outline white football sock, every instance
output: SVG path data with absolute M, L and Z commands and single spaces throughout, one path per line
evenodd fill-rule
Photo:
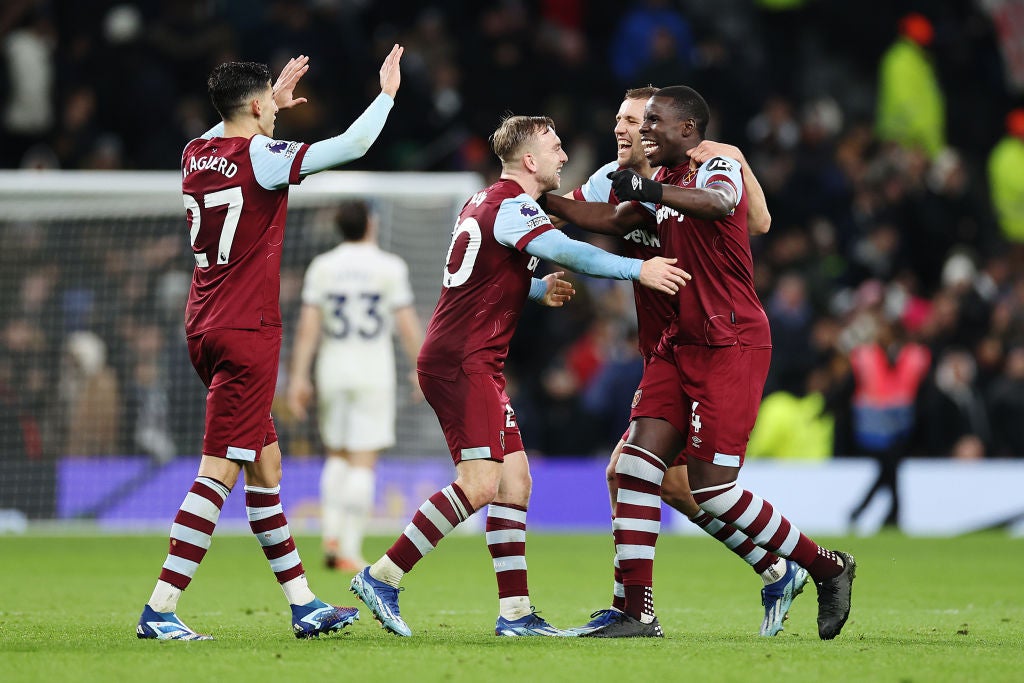
M 342 517 L 342 525 L 340 529 L 340 558 L 361 561 L 363 540 L 367 524 L 373 507 L 375 488 L 375 471 L 367 467 L 349 466 L 348 475 L 342 487 L 342 503 L 345 513 Z
M 508 620 L 516 620 L 530 614 L 532 612 L 529 596 L 513 596 L 515 597 L 499 598 L 499 612 L 500 616 Z
M 290 605 L 306 605 L 316 599 L 316 597 L 309 588 L 306 576 L 304 574 L 280 584 Z
M 350 469 L 348 462 L 344 458 L 337 456 L 328 456 L 325 460 L 320 479 L 321 513 L 321 524 L 324 549 L 336 548 L 340 540 L 345 512 L 344 503 L 344 488 Z
M 183 591 L 161 580 L 158 580 L 151 596 L 148 602 L 149 606 L 154 610 L 161 613 L 174 612 L 178 601 Z
M 372 577 L 393 587 L 398 587 L 400 582 L 403 577 L 405 572 L 399 567 L 385 554 L 376 562 L 371 566 L 369 572 Z
M 785 558 L 779 558 L 776 563 L 775 563 L 763 572 L 760 575 L 765 585 L 766 585 L 776 582 L 784 576 L 787 570 L 787 562 Z

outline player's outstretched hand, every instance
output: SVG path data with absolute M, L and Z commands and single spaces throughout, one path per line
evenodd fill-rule
M 308 102 L 307 98 L 293 98 L 294 89 L 300 79 L 309 69 L 309 57 L 304 55 L 291 58 L 283 69 L 273 87 L 273 98 L 279 109 L 287 109 Z
M 647 179 L 630 169 L 622 169 L 607 174 L 608 178 L 612 180 L 612 188 L 617 198 L 621 201 L 637 200 L 637 201 L 657 203 L 661 201 L 663 192 L 662 184 L 653 180 Z
M 381 89 L 383 93 L 385 93 L 394 98 L 399 88 L 401 79 L 400 66 L 400 59 L 404 52 L 404 48 L 396 43 L 389 54 L 385 59 L 379 72 Z
M 717 156 L 723 156 L 738 160 L 742 163 L 744 160 L 742 153 L 738 148 L 732 145 L 720 142 L 708 140 L 704 140 L 700 143 L 686 152 L 696 164 L 700 165 Z
M 307 407 L 313 397 L 314 389 L 312 384 L 309 378 L 294 376 L 290 379 L 286 394 L 286 402 L 289 409 L 295 418 L 300 421 L 304 421 L 307 417 Z
M 565 272 L 560 271 L 545 275 L 542 279 L 545 283 L 547 287 L 546 293 L 539 303 L 546 306 L 553 307 L 560 307 L 569 301 L 575 293 L 575 289 L 571 283 L 561 279 Z
M 678 260 L 674 258 L 654 257 L 642 263 L 639 281 L 642 285 L 655 290 L 670 294 L 676 294 L 680 288 L 685 286 L 692 277 L 689 273 L 672 265 Z

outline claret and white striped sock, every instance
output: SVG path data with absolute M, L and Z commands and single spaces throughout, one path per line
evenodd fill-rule
M 759 574 L 766 585 L 779 579 L 786 569 L 785 561 L 774 554 L 754 544 L 752 540 L 734 527 L 715 518 L 702 510 L 694 517 L 690 521 L 727 547 L 746 562 Z M 782 574 L 778 574 L 780 566 Z
M 386 553 L 387 562 L 382 558 L 371 567 L 370 574 L 375 578 L 396 586 L 402 577 L 407 572 L 459 524 L 469 518 L 475 511 L 468 499 L 457 484 L 452 484 L 435 493 L 421 505 L 401 535 Z
M 616 466 L 617 499 L 613 530 L 616 546 L 616 554 L 621 570 L 625 596 L 624 612 L 644 622 L 652 622 L 654 615 L 652 584 L 655 547 L 660 530 L 661 506 L 661 486 L 666 466 L 657 456 L 641 447 L 626 443 L 623 447 Z
M 286 519 L 280 499 L 280 486 L 269 488 L 245 486 L 246 511 L 251 530 L 259 542 L 270 565 L 290 604 L 295 605 L 306 605 L 316 597 L 309 588 L 300 557 Z
M 148 604 L 158 612 L 173 612 L 183 590 L 189 585 L 212 542 L 212 536 L 224 503 L 230 491 L 226 485 L 211 478 L 200 476 L 195 479 L 175 517 L 170 531 L 169 550 L 156 585 Z
M 843 562 L 835 552 L 821 547 L 804 534 L 787 519 L 775 510 L 771 504 L 733 482 L 726 484 L 692 491 L 695 500 L 704 511 L 739 530 L 759 546 L 798 563 L 817 581 L 836 576 L 843 571 Z
M 486 540 L 492 559 L 498 587 L 500 616 L 510 620 L 514 620 L 530 614 L 529 594 L 525 553 L 526 539 L 526 524 L 527 508 L 506 503 L 491 503 L 488 508 L 488 514 L 486 522 Z

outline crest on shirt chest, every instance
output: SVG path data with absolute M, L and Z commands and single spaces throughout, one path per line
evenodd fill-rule
M 673 219 L 677 222 L 682 222 L 687 216 L 669 206 L 659 205 L 656 214 L 656 219 L 659 224 Z M 675 181 L 669 183 L 679 187 L 688 188 L 694 187 L 698 168 L 689 168 L 683 175 L 679 176 Z M 669 177 L 664 180 L 669 181 Z

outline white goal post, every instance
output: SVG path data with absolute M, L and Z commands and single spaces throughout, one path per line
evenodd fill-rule
M 157 461 L 198 454 L 202 432 L 203 389 L 183 352 L 184 303 L 193 265 L 178 172 L 170 171 L 110 172 L 76 171 L 0 171 L 0 390 L 5 418 L 0 435 L 0 488 L 37 488 L 14 470 L 23 463 L 57 462 L 78 456 L 145 455 Z M 338 243 L 332 217 L 338 202 L 361 197 L 371 202 L 380 218 L 380 246 L 406 259 L 420 317 L 426 324 L 440 291 L 442 268 L 456 217 L 464 202 L 483 187 L 484 180 L 476 173 L 389 173 L 330 171 L 310 176 L 290 190 L 289 215 L 282 260 L 282 312 L 285 324 L 281 392 L 298 308 L 302 276 L 311 258 Z M 434 416 L 426 402 L 411 403 L 406 379 L 410 367 L 399 352 L 399 393 L 396 455 L 444 455 L 448 452 Z M 315 420 L 301 425 L 277 416 L 283 445 L 291 455 L 320 454 Z M 0 510 L 9 493 L 0 492 Z M 89 365 L 85 373 L 75 363 Z
M 177 172 L 161 171 L 0 171 L 0 203 L 4 220 L 26 220 L 98 215 L 103 216 L 170 214 L 185 216 L 181 201 L 181 177 Z M 300 185 L 290 187 L 289 208 L 321 205 L 354 197 L 456 201 L 459 205 L 452 222 L 463 202 L 483 187 L 483 178 L 477 173 L 442 173 L 328 171 L 308 176 Z

